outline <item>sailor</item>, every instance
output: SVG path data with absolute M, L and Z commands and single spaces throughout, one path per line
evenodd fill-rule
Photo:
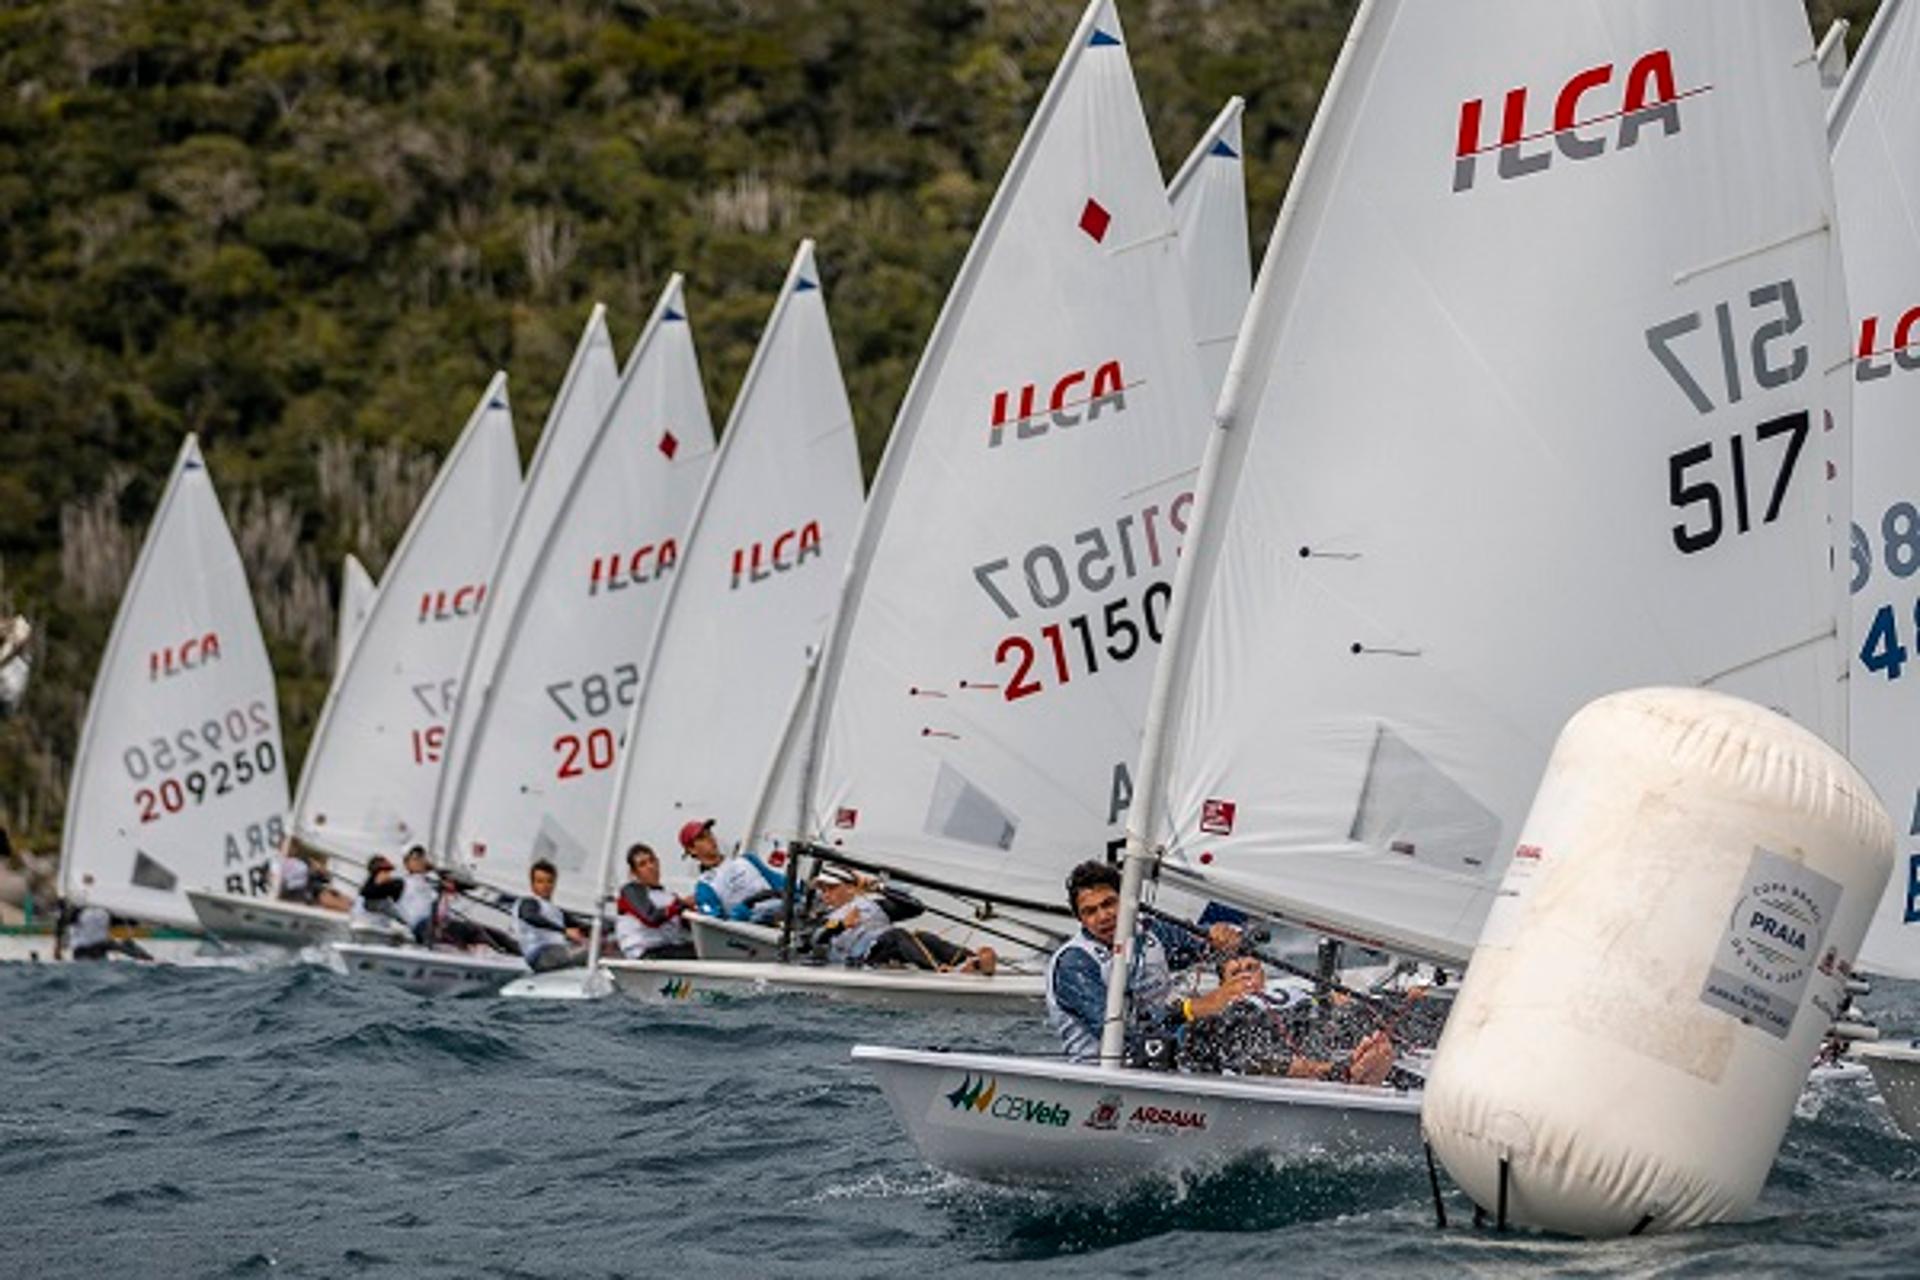
M 1216 962 L 1222 988 L 1250 988 L 1217 1013 L 1190 1027 L 1181 1051 L 1181 1065 L 1195 1071 L 1241 1075 L 1271 1075 L 1375 1085 L 1386 1080 L 1395 1058 L 1393 1043 L 1384 1028 L 1375 1027 L 1362 1034 L 1343 1055 L 1317 1057 L 1306 1051 L 1306 1043 L 1315 1037 L 1321 1017 L 1308 990 L 1270 985 L 1262 961 L 1254 954 L 1229 949 Z
M 404 877 L 397 904 L 398 916 L 420 944 L 430 945 L 429 933 L 440 896 L 440 886 L 427 851 L 421 845 L 413 845 L 403 856 Z
M 1056 951 L 1047 966 L 1047 1021 L 1061 1038 L 1065 1054 L 1071 1062 L 1098 1061 L 1119 908 L 1120 872 L 1102 861 L 1086 861 L 1073 868 L 1066 883 L 1069 902 L 1082 928 Z M 1173 1043 L 1184 1026 L 1216 1015 L 1257 986 L 1256 980 L 1243 975 L 1205 994 L 1189 998 L 1176 997 L 1173 973 L 1201 962 L 1211 949 L 1222 951 L 1239 947 L 1241 932 L 1231 924 L 1216 923 L 1203 935 L 1145 916 L 1139 922 L 1127 985 L 1130 1014 L 1126 1042 L 1130 1062 L 1153 1056 L 1153 1045 Z
M 375 854 L 367 864 L 367 876 L 350 908 L 350 922 L 353 929 L 384 933 L 388 931 L 389 922 L 405 924 L 398 905 L 405 888 L 404 883 L 395 876 L 393 863 L 383 855 Z
M 315 902 L 319 887 L 314 881 L 309 864 L 302 849 L 289 839 L 283 846 L 277 869 L 277 899 L 311 906 Z
M 661 886 L 661 867 L 655 850 L 643 843 L 634 843 L 625 854 L 631 878 L 621 889 L 616 905 L 615 934 L 621 953 L 629 959 L 693 959 L 696 954 L 683 913 L 696 907 L 694 895 L 676 895 Z
M 813 878 L 815 892 L 827 910 L 826 920 L 814 934 L 813 949 L 817 955 L 824 948 L 828 962 L 847 965 L 904 966 L 939 972 L 964 971 L 991 975 L 997 967 L 997 955 L 990 946 L 972 950 L 927 931 L 905 929 L 896 923 L 922 910 L 912 898 L 839 867 L 826 867 Z
M 533 970 L 540 972 L 584 964 L 586 958 L 584 947 L 571 944 L 586 942 L 586 933 L 551 899 L 557 882 L 557 869 L 551 861 L 540 859 L 533 863 L 529 872 L 530 894 L 520 898 L 513 909 L 522 957 Z
M 714 819 L 688 821 L 679 830 L 679 841 L 685 855 L 693 858 L 703 867 L 694 894 L 700 911 L 727 919 L 765 923 L 780 921 L 787 885 L 784 875 L 767 867 L 755 854 L 746 851 L 731 857 L 723 855 L 712 833 Z
M 113 917 L 107 909 L 88 900 L 94 881 L 91 873 L 82 876 L 82 890 L 65 904 L 56 927 L 57 934 L 64 933 L 67 951 L 73 960 L 80 961 L 104 959 L 109 953 L 119 953 L 137 960 L 150 961 L 154 958 L 131 939 L 117 939 L 112 936 Z

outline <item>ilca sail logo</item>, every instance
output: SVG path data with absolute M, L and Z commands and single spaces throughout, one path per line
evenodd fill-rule
M 1460 103 L 1453 183 L 1455 193 L 1474 188 L 1482 154 L 1498 150 L 1497 175 L 1506 181 L 1549 170 L 1557 157 L 1577 162 L 1637 146 L 1645 129 L 1657 124 L 1663 137 L 1682 131 L 1681 102 L 1711 89 L 1711 85 L 1678 90 L 1671 51 L 1657 48 L 1637 58 L 1620 79 L 1617 99 L 1602 92 L 1617 83 L 1615 63 L 1602 63 L 1574 73 L 1554 94 L 1550 124 L 1542 125 L 1537 108 L 1530 112 L 1529 101 L 1545 101 L 1544 91 L 1536 99 L 1525 84 L 1505 92 L 1497 138 L 1485 138 L 1486 100 L 1477 96 Z

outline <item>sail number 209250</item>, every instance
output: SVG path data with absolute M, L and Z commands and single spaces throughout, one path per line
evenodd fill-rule
M 1741 402 L 1748 394 L 1779 389 L 1802 378 L 1812 363 L 1808 346 L 1791 340 L 1805 322 L 1794 281 L 1787 279 L 1758 286 L 1740 297 L 1663 321 L 1645 330 L 1647 348 L 1695 410 L 1702 416 Z M 1681 554 L 1694 554 L 1716 546 L 1728 533 L 1745 534 L 1778 518 L 1812 425 L 1809 412 L 1802 408 L 1676 451 L 1668 457 L 1668 502 L 1682 517 L 1671 526 L 1672 541 Z

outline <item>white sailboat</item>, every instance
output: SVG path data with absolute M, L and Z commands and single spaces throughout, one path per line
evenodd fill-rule
M 1244 101 L 1236 95 L 1226 103 L 1179 168 L 1167 190 L 1185 266 L 1207 402 L 1217 400 L 1251 290 L 1251 270 L 1242 128 Z
M 1230 369 L 1201 479 L 1202 511 L 1180 573 L 1131 811 L 1120 937 L 1129 938 L 1145 867 L 1309 927 L 1434 958 L 1459 960 L 1474 942 L 1556 731 L 1592 695 L 1652 682 L 1717 686 L 1785 710 L 1832 740 L 1845 727 L 1828 524 L 1847 492 L 1822 474 L 1844 462 L 1845 381 L 1825 378 L 1840 343 L 1817 81 L 1803 12 L 1789 0 L 1610 6 L 1604 13 L 1490 0 L 1464 7 L 1369 0 L 1361 6 L 1283 208 Z M 1077 1169 L 1082 1155 L 1034 1126 L 977 1122 L 992 1158 L 944 1145 L 925 1102 L 985 1073 L 1083 1124 L 1079 1068 L 1013 1056 L 956 1064 L 889 1050 L 867 1055 L 915 1143 L 963 1173 Z M 1350 1089 L 1247 1081 L 1272 1121 L 1262 1145 L 1283 1155 L 1320 1146 L 1330 1111 L 1359 1124 Z M 1109 991 L 1105 1076 L 1128 1103 L 1177 1109 L 1195 1079 L 1119 1068 L 1125 987 Z M 1235 1145 L 1192 1126 L 1136 1144 L 1141 1168 L 1175 1142 L 1195 1156 Z M 1396 1140 L 1413 1141 L 1416 1113 L 1401 1109 Z
M 603 306 L 595 304 L 552 403 L 488 579 L 489 588 L 467 650 L 433 800 L 430 849 L 452 849 L 453 796 L 469 777 L 468 762 L 506 633 L 542 542 L 547 538 L 610 405 L 619 382 L 619 370 Z
M 195 437 L 183 444 L 119 608 L 92 692 L 68 793 L 60 872 L 61 894 L 149 923 L 193 925 L 187 890 L 216 888 L 245 899 L 265 896 L 285 820 L 288 790 L 273 675 L 243 567 Z
M 498 889 L 522 893 L 530 864 L 545 857 L 559 868 L 556 902 L 571 910 L 592 911 L 598 903 L 591 871 L 606 823 L 624 719 L 636 696 L 654 620 L 681 558 L 683 532 L 713 452 L 713 437 L 680 280 L 671 278 L 628 359 L 619 385 L 563 495 L 539 533 L 501 636 L 487 695 L 474 714 L 463 774 L 449 783 L 442 855 Z
M 343 559 L 334 654 L 334 671 L 336 676 L 346 668 L 347 660 L 371 609 L 377 588 L 371 576 L 357 557 L 350 553 Z
M 1829 132 L 1847 287 L 1855 318 L 1853 358 L 1848 367 L 1853 385 L 1853 517 L 1850 541 L 1850 757 L 1876 788 L 1900 832 L 1899 860 L 1862 949 L 1861 967 L 1889 977 L 1920 979 L 1920 755 L 1913 751 L 1920 719 L 1920 669 L 1908 669 L 1920 645 L 1920 445 L 1912 425 L 1920 415 L 1920 207 L 1899 174 L 1920 141 L 1920 20 L 1906 0 L 1883 0 L 1847 80 L 1830 109 Z
M 761 762 L 740 745 L 771 741 L 781 733 L 788 692 L 802 679 L 833 607 L 861 508 L 862 482 L 854 425 L 832 338 L 812 240 L 799 245 L 743 384 L 683 539 L 681 565 L 668 585 L 624 730 L 625 746 L 593 884 L 604 893 L 625 849 L 639 841 L 670 851 L 672 836 L 687 820 L 720 818 L 735 830 L 753 803 Z
M 1850 756 L 1874 786 L 1895 820 L 1899 841 L 1895 871 L 1862 945 L 1861 968 L 1871 973 L 1906 979 L 1920 978 L 1920 765 L 1912 750 L 1915 724 L 1920 724 L 1920 677 L 1906 669 L 1920 643 L 1920 450 L 1910 426 L 1920 412 L 1920 333 L 1920 240 L 1914 230 L 1920 212 L 1900 175 L 1920 136 L 1920 18 L 1906 0 L 1884 0 L 1829 111 L 1828 125 L 1848 294 L 1855 318 L 1853 363 L 1853 517 L 1850 542 Z M 1855 1045 L 1851 1054 L 1865 1063 L 1897 1124 L 1911 1136 L 1920 1130 L 1920 1053 L 1908 1044 L 1884 1042 Z
M 461 663 L 487 589 L 487 576 L 521 480 L 504 373 L 495 373 L 397 547 L 358 641 L 321 711 L 295 798 L 293 830 L 303 843 L 359 864 L 379 852 L 391 856 L 425 840 L 447 723 L 457 692 Z
M 1013 158 L 953 287 L 903 404 L 874 484 L 818 675 L 817 714 L 801 753 L 807 809 L 802 834 L 814 843 L 900 875 L 1034 904 L 1058 903 L 1065 871 L 1119 839 L 1155 648 L 1161 635 L 1206 420 L 1183 257 L 1112 4 L 1088 8 Z M 1041 996 L 1038 972 L 910 974 L 790 965 L 720 966 L 688 960 L 672 976 L 700 991 L 718 984 L 870 994 L 930 983 L 946 988 L 949 1008 Z

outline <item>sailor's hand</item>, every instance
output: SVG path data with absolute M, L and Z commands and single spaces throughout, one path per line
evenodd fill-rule
M 1216 951 L 1223 952 L 1234 950 L 1240 946 L 1242 939 L 1242 931 L 1236 926 L 1221 921 L 1209 926 L 1208 936 L 1211 947 Z
M 1394 1054 L 1392 1043 L 1384 1031 L 1376 1030 L 1361 1040 L 1349 1057 L 1348 1079 L 1355 1084 L 1377 1085 L 1385 1079 L 1393 1064 Z
M 1261 988 L 1261 975 L 1250 973 L 1235 974 L 1212 991 L 1191 1001 L 1191 1008 L 1196 1019 L 1215 1016 L 1242 997 L 1256 994 Z

